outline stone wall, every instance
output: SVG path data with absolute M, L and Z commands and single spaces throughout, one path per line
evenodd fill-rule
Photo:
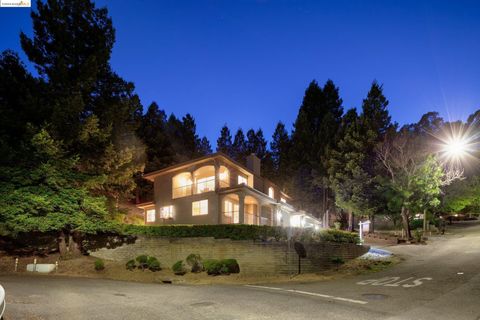
M 128 244 L 112 249 L 103 248 L 90 253 L 94 257 L 121 262 L 125 262 L 142 254 L 151 255 L 157 257 L 164 268 L 170 268 L 176 261 L 184 259 L 191 253 L 200 254 L 203 259 L 218 259 L 233 258 L 238 260 L 242 274 L 296 274 L 298 267 L 298 256 L 294 250 L 293 243 L 283 242 L 255 242 L 250 240 L 240 241 L 225 239 L 203 238 L 177 238 L 173 239 L 149 237 L 139 237 L 134 244 Z M 355 258 L 368 251 L 368 247 L 351 244 L 325 242 L 312 244 L 306 242 L 305 246 L 307 257 L 301 260 L 302 272 L 315 272 L 325 270 L 332 267 L 331 259 L 336 256 L 346 260 Z

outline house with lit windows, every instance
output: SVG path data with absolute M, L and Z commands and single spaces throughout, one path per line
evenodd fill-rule
M 318 220 L 304 211 L 296 210 L 290 203 L 292 199 L 269 180 L 261 177 L 260 173 L 261 167 L 260 159 L 253 154 L 247 157 L 247 167 L 242 165 L 222 153 L 217 153 L 179 164 L 157 171 L 144 174 L 144 178 L 152 182 L 154 186 L 153 202 L 141 203 L 136 206 L 144 210 L 145 225 L 180 224 L 188 225 L 199 224 L 242 224 L 318 228 L 320 224 Z

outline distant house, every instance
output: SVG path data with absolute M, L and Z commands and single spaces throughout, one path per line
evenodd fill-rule
M 321 224 L 317 219 L 303 211 L 296 210 L 290 203 L 292 199 L 274 184 L 260 175 L 261 164 L 260 159 L 253 154 L 247 157 L 247 168 L 222 153 L 217 153 L 176 165 L 157 171 L 144 174 L 144 178 L 154 183 L 154 201 L 146 203 L 141 203 L 136 206 L 144 210 L 145 225 L 180 224 L 241 224 L 317 228 Z

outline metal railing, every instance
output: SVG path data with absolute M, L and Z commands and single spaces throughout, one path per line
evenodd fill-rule
M 172 193 L 172 198 L 178 198 L 192 195 L 192 184 L 188 184 L 190 185 L 180 186 L 182 187 L 173 188 Z

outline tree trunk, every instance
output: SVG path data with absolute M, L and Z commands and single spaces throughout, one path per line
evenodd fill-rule
M 404 207 L 402 206 L 401 210 L 401 214 L 403 226 L 403 228 L 405 232 L 406 238 L 407 240 L 411 239 L 411 233 L 409 223 L 408 214 L 408 210 Z
M 59 252 L 61 257 L 64 258 L 67 256 L 68 251 L 66 243 L 65 234 L 63 230 L 60 232 L 57 242 L 58 240 L 58 246 Z
M 81 252 L 80 247 L 71 233 L 70 232 L 69 237 L 68 246 L 71 257 L 77 257 L 81 255 Z
M 369 228 L 369 233 L 372 233 L 373 234 L 375 230 L 375 217 L 376 216 L 372 215 L 370 217 L 370 223 L 371 221 Z

